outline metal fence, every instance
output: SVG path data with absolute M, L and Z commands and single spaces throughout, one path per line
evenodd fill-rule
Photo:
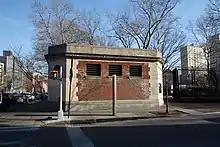
M 173 91 L 174 98 L 187 97 L 196 97 L 194 98 L 203 97 L 215 97 L 220 96 L 220 93 L 218 87 L 218 79 L 214 70 L 196 69 L 174 69 L 173 72 Z

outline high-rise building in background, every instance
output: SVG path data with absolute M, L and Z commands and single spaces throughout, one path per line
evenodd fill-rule
M 212 36 L 211 36 L 208 42 L 210 49 L 210 68 L 217 70 L 215 71 L 220 70 L 220 34 Z
M 207 60 L 208 56 L 204 50 L 203 46 L 198 46 L 191 44 L 193 45 L 184 46 L 186 47 L 181 48 L 181 81 L 190 81 L 192 77 L 192 71 L 190 70 L 202 70 L 199 72 L 198 73 L 203 76 L 205 75 L 207 71 L 207 66 L 209 61 L 208 58 Z
M 208 43 L 210 47 L 210 68 L 213 69 L 214 69 L 217 80 L 217 84 L 220 85 L 220 34 L 216 34 L 218 35 L 211 36 Z M 218 86 L 219 87 L 220 89 L 220 86 Z
M 32 92 L 36 92 L 34 91 L 39 92 L 47 92 L 48 90 L 48 78 L 47 76 L 43 76 L 43 75 L 36 73 L 31 74 L 33 75 L 32 84 L 33 85 Z
M 198 46 L 191 44 L 193 45 L 184 46 L 186 47 L 181 48 L 181 68 L 184 69 L 206 69 L 207 67 L 207 61 L 206 57 L 209 57 L 205 54 L 204 49 L 202 46 Z
M 2 89 L 4 86 L 4 76 L 5 78 L 4 72 L 5 74 L 4 69 L 4 63 L 0 63 L 0 88 Z
M 24 87 L 25 82 L 27 77 L 26 77 L 24 72 L 21 67 L 22 65 L 18 59 L 14 56 L 10 50 L 4 50 L 3 52 L 3 56 L 0 56 L 0 64 L 1 62 L 4 66 L 4 88 L 6 91 L 17 92 L 21 92 L 25 90 Z

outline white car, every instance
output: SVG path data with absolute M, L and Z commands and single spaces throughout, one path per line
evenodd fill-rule
M 23 93 L 22 95 L 26 98 L 27 102 L 28 103 L 34 101 L 35 101 L 35 96 L 31 94 L 27 93 Z
M 17 102 L 20 103 L 25 103 L 25 99 L 24 96 L 20 96 L 17 98 Z

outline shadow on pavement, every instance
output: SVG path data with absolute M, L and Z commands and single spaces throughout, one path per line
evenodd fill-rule
M 57 115 L 56 113 L 58 112 L 59 108 L 59 104 L 58 102 L 54 102 L 52 103 L 48 101 L 39 101 L 39 102 L 31 104 L 16 104 L 10 107 L 7 111 L 8 112 L 13 112 L 22 113 L 20 114 L 16 114 L 16 116 L 47 116 L 50 112 L 51 116 Z M 90 112 L 83 112 L 83 113 L 75 111 L 77 112 L 75 112 L 71 111 L 70 114 L 71 112 L 70 116 L 111 116 L 112 114 L 112 112 L 106 111 L 100 112 L 102 113 Z M 69 113 L 67 111 L 63 113 L 66 115 Z M 26 113 L 28 114 L 23 114 Z
M 82 129 L 85 134 L 92 142 L 94 146 L 99 147 L 103 146 L 107 147 L 118 146 L 124 146 L 128 147 L 132 146 L 148 146 L 159 147 L 163 146 L 176 147 L 194 147 L 198 146 L 200 147 L 219 146 L 220 144 L 219 138 L 218 134 L 220 133 L 220 124 L 207 124 L 193 124 L 171 125 L 151 125 L 131 126 L 111 126 L 101 127 L 103 126 L 95 127 L 82 127 Z
M 55 103 L 52 103 L 48 101 L 39 101 L 39 102 L 31 104 L 18 104 L 12 105 L 12 106 L 8 108 L 7 112 L 57 112 L 59 107 L 59 104 L 54 102 Z
M 14 115 L 17 116 L 49 116 L 47 115 L 53 116 L 57 116 L 57 114 L 53 113 L 55 114 L 41 113 L 30 113 L 24 114 L 25 113 L 18 114 L 20 113 Z M 72 116 L 112 116 L 112 114 L 98 113 L 92 114 L 94 113 L 89 114 L 91 113 L 83 114 L 76 114 L 73 113 L 69 115 Z M 67 113 L 64 113 L 65 116 L 67 116 Z
M 62 146 L 67 147 L 72 147 L 72 144 L 70 140 L 69 139 L 68 133 L 67 133 L 65 128 L 63 127 L 40 127 L 39 129 L 35 130 L 34 130 L 31 128 L 30 127 L 25 130 L 22 131 L 22 127 L 27 127 L 29 126 L 21 126 L 21 128 L 10 128 L 14 126 L 12 126 L 8 125 L 3 127 L 9 127 L 8 130 L 10 131 L 1 131 L 4 130 L 0 128 L 0 147 L 6 146 L 17 147 L 21 146 L 24 147 L 48 147 L 46 146 L 58 147 Z
M 219 97 L 213 98 L 209 97 L 211 98 L 208 97 L 206 98 L 201 98 L 189 97 L 182 97 L 184 98 L 174 99 L 169 99 L 169 103 L 170 102 L 176 103 L 174 102 L 180 103 L 178 102 L 185 103 L 220 103 L 220 98 Z

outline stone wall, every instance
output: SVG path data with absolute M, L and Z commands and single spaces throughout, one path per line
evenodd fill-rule
M 150 99 L 155 100 L 158 104 L 160 106 L 164 104 L 163 97 L 163 81 L 162 76 L 163 78 L 162 73 L 162 64 L 158 62 L 153 62 L 149 64 L 150 70 L 150 93 L 151 91 L 150 95 Z M 160 83 L 161 85 L 161 92 L 159 89 Z

